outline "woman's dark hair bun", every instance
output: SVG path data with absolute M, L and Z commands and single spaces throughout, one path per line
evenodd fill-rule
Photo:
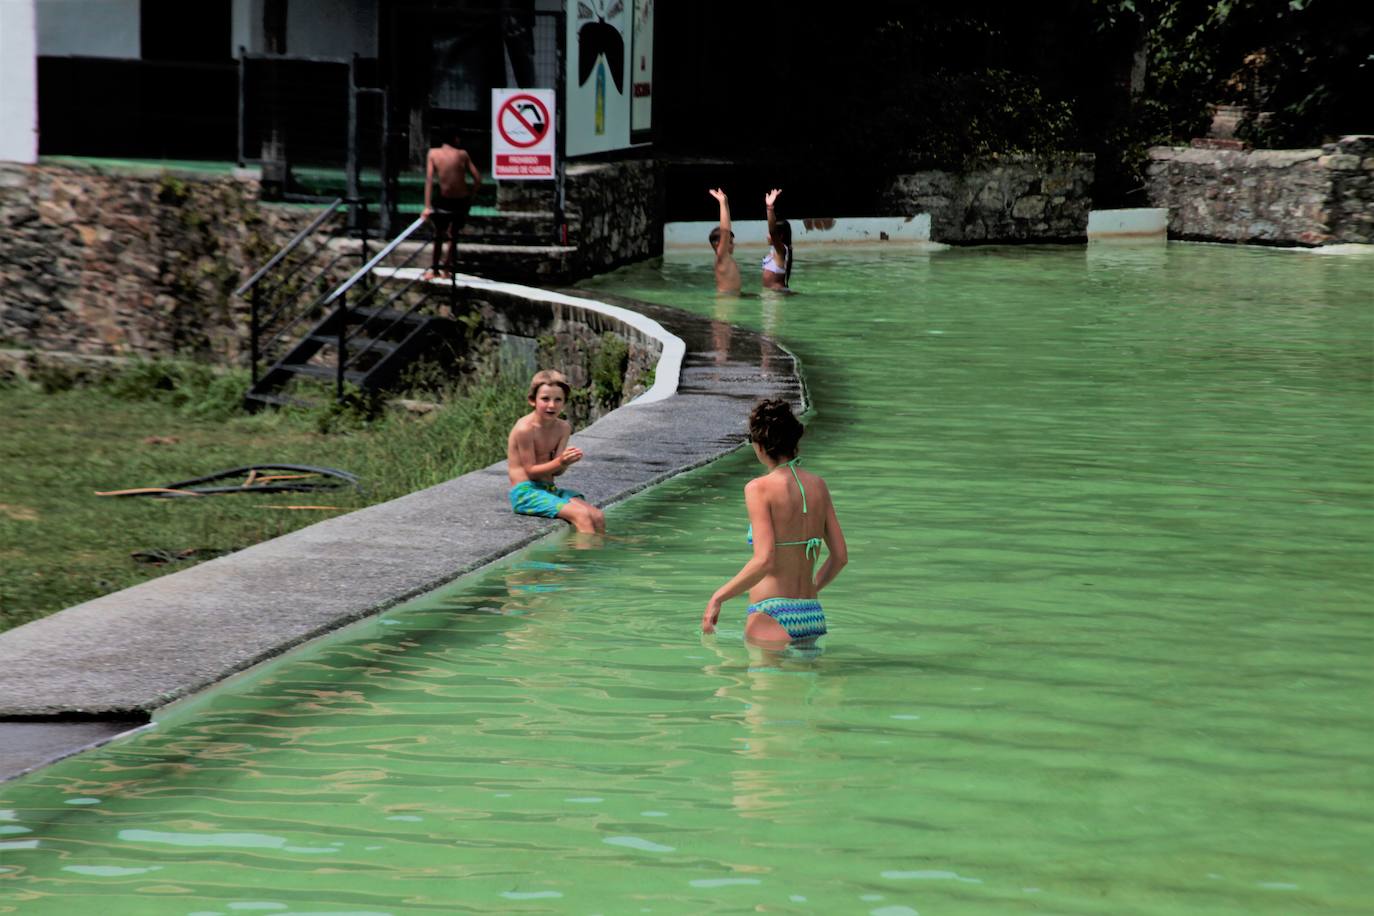
M 779 399 L 768 399 L 758 403 L 751 412 L 749 420 L 749 430 L 750 440 L 758 444 L 766 454 L 776 459 L 791 458 L 797 454 L 797 446 L 805 429 L 793 412 L 791 406 L 787 401 Z

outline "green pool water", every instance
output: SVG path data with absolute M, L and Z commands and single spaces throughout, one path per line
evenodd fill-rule
M 282 659 L 169 712 L 154 729 L 0 787 L 0 913 L 124 915 L 513 913 L 1212 914 L 1367 913 L 1374 899 L 1372 587 L 1374 564 L 1374 258 L 1172 244 L 1154 247 L 800 251 L 791 298 L 715 300 L 708 260 L 692 256 L 622 271 L 588 286 L 692 309 L 725 321 L 767 330 L 800 356 L 815 406 L 802 447 L 808 467 L 828 477 L 850 545 L 851 566 L 823 596 L 832 627 L 821 654 L 765 657 L 742 644 L 742 602 L 728 604 L 717 638 L 696 632 L 705 598 L 747 557 L 741 487 L 757 469 L 742 452 L 613 507 L 611 543 L 589 550 L 560 534 L 483 573 Z

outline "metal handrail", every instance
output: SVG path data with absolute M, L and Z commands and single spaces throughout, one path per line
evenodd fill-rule
M 302 289 L 308 289 L 313 286 L 322 278 L 326 276 L 333 267 L 348 256 L 348 252 L 338 252 L 307 281 L 303 284 Z M 295 304 L 294 300 L 288 300 L 280 305 L 273 313 L 262 320 L 262 324 L 271 327 L 291 305 Z M 320 303 L 316 301 L 306 311 L 318 308 Z
M 344 198 L 337 198 L 327 205 L 322 213 L 296 235 L 275 255 L 247 281 L 234 291 L 234 295 L 241 296 L 258 282 L 265 275 L 288 255 L 306 238 L 315 232 L 344 202 Z
M 434 290 L 430 289 L 425 291 L 418 301 L 414 302 L 403 312 L 389 323 L 376 337 L 369 339 L 368 344 L 348 357 L 344 363 L 344 368 L 355 364 L 360 357 L 372 351 L 378 339 L 383 338 L 404 321 L 419 310 L 429 299 Z M 381 307 L 376 309 L 378 313 L 384 313 L 390 310 L 390 306 L 411 289 L 416 283 L 421 282 L 420 278 L 412 278 L 386 301 Z M 351 333 L 344 338 L 345 344 L 361 336 L 374 317 L 382 317 L 379 314 L 369 316 Z M 398 269 L 402 269 L 407 265 L 420 253 L 421 249 L 416 249 Z
M 418 218 L 353 275 L 328 295 L 320 304 L 326 307 L 332 305 L 335 301 L 346 295 L 349 290 L 366 276 L 383 260 L 427 222 L 423 216 Z

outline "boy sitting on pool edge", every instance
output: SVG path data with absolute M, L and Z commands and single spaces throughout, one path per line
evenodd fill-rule
M 583 533 L 605 532 L 604 512 L 582 500 L 582 493 L 557 487 L 553 479 L 583 458 L 582 449 L 567 446 L 572 430 L 571 424 L 560 416 L 570 393 L 570 386 L 562 374 L 553 370 L 541 370 L 531 378 L 527 399 L 533 410 L 514 424 L 508 438 L 508 471 L 511 484 L 509 498 L 514 513 L 549 518 L 562 518 Z

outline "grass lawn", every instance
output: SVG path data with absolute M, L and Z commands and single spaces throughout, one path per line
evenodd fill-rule
M 236 408 L 244 379 L 146 363 L 112 382 L 52 392 L 24 382 L 0 387 L 0 593 L 0 630 L 345 512 L 429 486 L 503 458 L 510 425 L 527 409 L 519 383 L 468 389 L 445 399 L 442 409 L 422 416 L 390 411 L 375 419 L 334 409 L 270 411 L 250 416 Z M 96 497 L 95 491 L 162 485 L 239 466 L 272 463 L 324 465 L 360 475 L 363 491 L 350 488 L 324 493 L 232 494 L 194 498 Z M 187 559 L 158 566 L 130 557 L 138 551 L 196 552 Z M 334 511 L 293 511 L 287 505 L 328 505 Z

